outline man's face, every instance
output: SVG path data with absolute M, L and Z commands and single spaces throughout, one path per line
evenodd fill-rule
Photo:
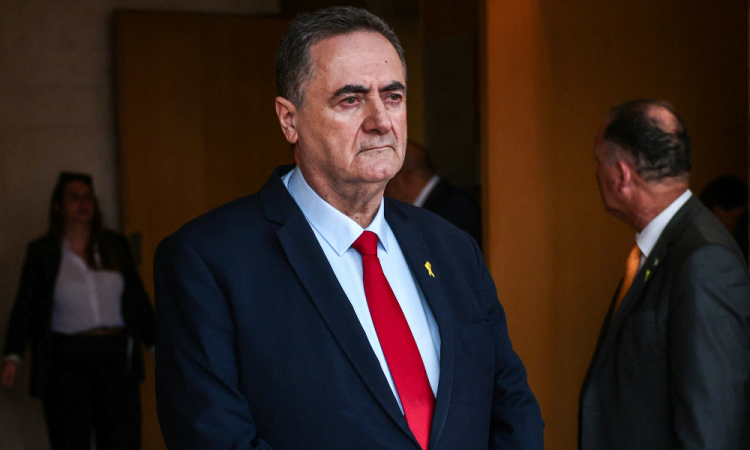
M 407 142 L 403 165 L 396 175 L 387 184 L 385 190 L 385 195 L 400 201 L 412 204 L 425 184 L 415 172 L 420 165 L 420 158 L 423 162 L 425 158 L 423 150 L 410 142 Z
M 385 196 L 404 202 L 410 203 L 409 192 L 409 175 L 402 169 L 388 182 L 384 192 Z
M 311 176 L 337 190 L 374 183 L 383 185 L 397 173 L 403 161 L 407 130 L 404 70 L 397 52 L 387 39 L 378 33 L 358 32 L 323 40 L 310 48 L 313 65 L 312 79 L 307 85 L 304 105 L 297 110 L 295 158 L 306 176 Z
M 621 208 L 618 199 L 618 188 L 617 190 L 619 172 L 615 163 L 610 164 L 608 161 L 608 149 L 609 144 L 602 139 L 603 128 L 597 137 L 594 148 L 594 153 L 597 164 L 596 178 L 598 182 L 601 198 L 607 212 L 617 216 Z

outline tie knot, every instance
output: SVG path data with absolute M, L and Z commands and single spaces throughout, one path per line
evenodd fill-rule
M 356 241 L 352 244 L 352 248 L 359 252 L 362 256 L 371 255 L 377 255 L 377 244 L 378 240 L 377 235 L 370 231 L 364 231 Z

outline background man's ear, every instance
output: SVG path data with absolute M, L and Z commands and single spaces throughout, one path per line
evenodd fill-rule
M 283 132 L 287 140 L 290 144 L 294 144 L 297 142 L 298 138 L 296 127 L 297 109 L 295 105 L 285 98 L 278 96 L 280 97 L 276 97 L 275 104 L 276 112 Z
M 617 189 L 621 190 L 627 187 L 631 184 L 633 180 L 632 178 L 634 174 L 634 168 L 629 165 L 625 160 L 619 159 L 616 164 L 618 169 L 619 176 Z

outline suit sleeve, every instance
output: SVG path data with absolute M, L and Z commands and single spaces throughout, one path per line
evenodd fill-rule
M 740 448 L 745 417 L 748 412 L 748 378 L 750 374 L 750 281 L 748 274 L 739 260 L 723 247 L 713 245 L 700 248 L 688 258 L 680 272 L 670 300 L 670 321 L 668 327 L 669 360 L 674 418 L 674 430 L 678 449 L 721 449 Z
M 22 357 L 27 343 L 34 335 L 35 314 L 37 313 L 36 292 L 38 286 L 42 283 L 41 276 L 33 246 L 28 246 L 27 254 L 22 271 L 19 287 L 8 325 L 4 351 L 4 355 L 14 354 Z
M 235 353 L 233 320 L 228 302 L 206 264 L 188 243 L 173 234 L 162 242 L 156 252 L 154 270 L 156 301 L 157 338 L 155 358 L 156 362 L 156 393 L 158 417 L 166 445 L 171 449 L 187 450 L 224 449 L 270 450 L 271 446 L 256 437 L 256 429 L 248 403 L 239 390 L 239 377 Z
M 507 449 L 542 450 L 544 446 L 543 441 L 543 431 L 544 425 L 538 403 L 528 384 L 526 370 L 518 355 L 513 351 L 508 332 L 506 318 L 503 308 L 497 297 L 496 287 L 484 263 L 477 244 L 473 242 L 481 270 L 482 285 L 489 318 L 494 327 L 494 335 L 496 352 L 495 359 L 495 374 L 490 427 L 489 449 L 494 450 Z

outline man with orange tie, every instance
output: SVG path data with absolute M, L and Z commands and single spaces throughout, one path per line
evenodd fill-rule
M 596 139 L 594 151 L 598 166 L 597 177 L 605 209 L 638 232 L 625 264 L 624 276 L 608 311 L 591 364 L 582 387 L 579 412 L 579 449 L 584 450 L 750 449 L 750 278 L 741 252 L 730 234 L 688 189 L 688 179 L 691 168 L 690 141 L 685 124 L 669 103 L 651 100 L 628 101 L 612 108 Z
M 543 424 L 537 402 L 528 386 L 524 367 L 510 345 L 504 313 L 478 247 L 469 235 L 427 211 L 382 197 L 387 182 L 401 168 L 406 140 L 406 77 L 403 51 L 394 33 L 378 18 L 361 9 L 337 7 L 297 17 L 283 38 L 277 56 L 277 113 L 284 136 L 294 147 L 295 166 L 278 167 L 260 192 L 229 203 L 188 223 L 160 244 L 155 260 L 157 328 L 156 380 L 159 421 L 167 446 L 172 449 L 380 450 L 429 450 L 543 449 Z

